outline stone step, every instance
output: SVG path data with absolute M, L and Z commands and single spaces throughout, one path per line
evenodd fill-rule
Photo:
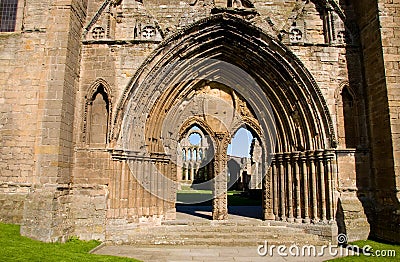
M 276 236 L 264 235 L 247 237 L 242 235 L 241 236 L 235 235 L 215 235 L 213 236 L 209 235 L 205 236 L 195 235 L 182 235 L 174 234 L 176 235 L 170 234 L 172 235 L 151 235 L 137 236 L 133 239 L 151 240 L 154 239 L 195 239 L 209 241 L 223 239 L 234 239 L 238 241 L 249 240 L 254 241 L 252 242 L 262 241 L 265 239 L 271 240 L 288 241 L 296 242 L 299 241 L 307 243 L 310 242 L 317 242 L 321 241 L 320 239 L 302 235 L 297 237 L 284 236 L 284 237 L 280 236 Z
M 262 226 L 279 225 L 283 222 L 273 221 L 251 220 L 247 220 L 243 219 L 245 220 L 236 220 L 232 221 L 220 220 L 200 220 L 196 221 L 180 220 L 172 220 L 162 221 L 161 225 L 190 225 L 202 226 L 200 225 L 213 226 L 221 225 L 228 226 L 248 226 L 257 225 Z
M 273 226 L 261 223 L 256 223 L 252 225 L 233 223 L 219 223 L 190 225 L 186 225 L 178 222 L 179 223 L 150 227 L 143 227 L 139 226 L 135 228 L 127 229 L 120 228 L 120 239 L 125 239 L 120 243 L 131 243 L 137 245 L 204 245 L 227 246 L 254 246 L 262 244 L 266 241 L 271 244 L 286 244 L 290 245 L 296 243 L 319 245 L 327 244 L 329 242 L 321 240 L 317 235 L 305 233 L 303 229 L 281 226 Z
M 257 230 L 251 229 L 253 230 L 229 230 L 221 228 L 216 229 L 204 228 L 201 229 L 197 228 L 192 228 L 188 229 L 182 228 L 176 229 L 163 229 L 145 230 L 135 231 L 136 234 L 146 234 L 146 235 L 150 234 L 157 235 L 162 234 L 197 235 L 201 236 L 212 235 L 227 235 L 248 236 L 262 236 L 264 235 L 269 236 L 273 236 L 277 235 L 284 236 L 296 237 L 298 235 L 305 234 L 300 230 L 290 230 L 284 229 L 279 231 L 275 229 L 273 230 L 266 229 L 262 230 L 262 229 Z
M 227 239 L 219 238 L 211 239 L 187 238 L 170 238 L 146 239 L 136 239 L 129 242 L 132 244 L 144 246 L 147 245 L 177 245 L 216 246 L 253 246 L 255 247 L 261 244 L 264 244 L 266 240 L 270 245 L 284 245 L 289 246 L 293 244 L 302 245 L 323 245 L 328 243 L 321 241 L 304 241 L 300 240 L 296 241 L 285 239 L 265 239 L 261 240 L 245 239 L 235 239 L 234 236 Z
M 305 233 L 302 229 L 282 227 L 246 227 L 224 226 L 199 226 L 195 227 L 189 226 L 168 226 L 164 227 L 154 227 L 150 229 L 148 228 L 139 228 L 135 229 L 136 233 L 144 232 L 148 235 L 149 231 L 160 233 L 177 232 L 186 232 L 194 234 L 197 233 L 203 233 L 201 234 L 210 233 L 214 234 L 217 233 L 227 233 L 231 234 L 234 233 L 239 234 L 243 233 L 248 235 L 249 233 L 254 234 L 259 234 L 263 233 L 270 234 L 277 234 L 282 235 L 298 233 Z
M 170 237 L 193 238 L 201 238 L 205 239 L 222 238 L 227 239 L 225 238 L 234 237 L 238 239 L 263 239 L 261 238 L 278 239 L 278 238 L 283 239 L 293 240 L 304 239 L 304 234 L 291 235 L 271 234 L 265 233 L 253 233 L 255 232 L 238 234 L 236 233 L 214 233 L 216 234 L 210 233 L 205 234 L 199 233 L 175 232 L 171 232 L 167 234 L 158 234 L 154 233 L 146 234 L 136 234 L 136 237 L 148 238 L 161 237 Z M 313 237 L 306 235 L 308 239 L 319 240 L 319 237 Z

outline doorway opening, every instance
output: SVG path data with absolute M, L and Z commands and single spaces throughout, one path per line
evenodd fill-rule
M 211 219 L 212 201 L 213 200 L 212 189 L 213 166 L 214 150 L 212 141 L 208 134 L 197 125 L 193 125 L 179 143 L 178 149 L 181 153 L 181 157 L 178 161 L 178 186 L 176 202 L 176 206 L 177 212 L 182 214 L 185 218 L 188 215 L 192 217 Z
M 237 130 L 230 143 L 227 150 L 227 160 L 228 202 L 228 212 L 230 215 L 255 218 L 262 218 L 262 149 L 259 140 L 256 135 L 251 132 L 245 125 Z

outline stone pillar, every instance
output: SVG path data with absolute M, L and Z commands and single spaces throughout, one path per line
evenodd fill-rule
M 328 150 L 324 152 L 325 166 L 327 178 L 327 188 L 328 192 L 327 197 L 328 195 L 327 204 L 327 211 L 328 209 L 327 215 L 327 219 L 331 222 L 333 222 L 334 218 L 334 214 L 333 187 L 333 167 L 332 165 L 333 159 L 335 155 L 332 151 L 328 151 Z
M 330 43 L 334 42 L 335 38 L 335 29 L 333 25 L 334 18 L 333 17 L 332 12 L 333 14 L 333 9 L 331 5 L 330 4 L 325 6 L 326 7 L 326 11 L 324 15 L 325 42 L 330 44 Z
M 273 194 L 272 177 L 273 175 L 272 164 L 268 169 L 267 175 L 263 177 L 263 184 L 262 188 L 263 192 L 263 208 L 264 214 L 263 216 L 265 220 L 274 220 L 275 218 L 274 211 L 273 198 Z
M 213 220 L 225 220 L 228 218 L 227 197 L 227 154 L 228 138 L 228 134 L 222 133 L 216 133 L 215 136 L 217 140 L 216 153 L 214 159 L 214 171 L 213 194 L 213 207 L 212 214 Z
M 286 221 L 286 207 L 285 203 L 286 199 L 285 194 L 285 175 L 284 177 L 285 172 L 283 164 L 283 156 L 282 154 L 278 154 L 277 157 L 278 157 L 277 162 L 277 175 L 279 176 L 280 194 L 279 202 L 280 206 L 281 218 L 282 221 Z
M 290 222 L 294 222 L 293 209 L 293 191 L 294 191 L 292 183 L 292 173 L 293 169 L 291 157 L 291 153 L 285 153 L 284 155 L 285 161 L 287 180 L 286 186 L 287 190 L 288 206 L 288 216 L 287 221 Z
M 319 221 L 318 220 L 318 215 L 317 208 L 318 210 L 317 193 L 316 175 L 317 169 L 317 165 L 315 165 L 315 160 L 314 151 L 309 151 L 308 153 L 309 163 L 310 177 L 311 181 L 310 182 L 311 188 L 312 208 L 312 220 L 315 222 Z
M 307 167 L 307 156 L 305 152 L 302 152 L 300 155 L 300 162 L 302 171 L 303 179 L 303 185 L 304 191 L 303 195 L 304 199 L 304 218 L 303 222 L 306 223 L 310 223 L 309 212 L 309 187 L 308 170 L 309 170 Z
M 184 173 L 185 181 L 187 181 L 188 180 L 189 166 L 186 162 L 185 164 L 185 169 Z
M 180 168 L 173 163 L 174 162 L 169 161 L 166 165 L 166 172 L 167 176 L 169 179 L 166 186 L 165 184 L 161 185 L 161 187 L 164 191 L 164 194 L 162 194 L 166 197 L 163 199 L 164 204 L 164 208 L 165 219 L 168 220 L 176 219 L 176 209 L 175 205 L 176 201 L 176 196 L 178 183 L 176 183 L 176 177 L 175 179 L 174 175 L 176 172 L 176 168 Z
M 321 218 L 323 222 L 326 222 L 326 191 L 325 186 L 326 188 L 325 181 L 325 176 L 324 161 L 323 150 L 317 150 L 317 158 L 319 177 L 320 193 L 321 199 L 320 197 L 321 213 Z
M 193 181 L 194 179 L 195 172 L 194 163 L 191 164 L 190 175 L 189 180 Z
M 300 177 L 299 158 L 299 152 L 294 152 L 292 155 L 293 168 L 295 183 L 294 183 L 296 188 L 295 189 L 295 208 L 296 216 L 295 221 L 296 223 L 300 223 L 302 222 L 301 211 L 301 201 L 300 186 L 301 188 L 300 181 Z
M 278 193 L 278 184 L 279 186 L 278 180 L 278 176 L 276 166 L 276 156 L 274 156 L 272 161 L 271 164 L 272 173 L 273 189 L 273 211 L 274 209 L 275 220 L 279 220 L 279 216 Z
M 177 164 L 179 168 L 177 170 L 177 180 L 180 181 L 184 179 L 182 179 L 183 177 L 183 169 L 184 165 L 182 161 L 178 162 L 177 163 Z

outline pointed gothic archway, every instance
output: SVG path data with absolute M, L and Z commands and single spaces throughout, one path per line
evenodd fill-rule
M 204 87 L 222 82 L 224 88 L 214 88 L 223 91 L 232 97 L 226 100 L 227 94 L 220 94 L 219 98 L 231 105 L 234 110 L 227 110 L 225 117 L 216 116 L 218 109 L 210 116 L 201 115 L 199 110 L 192 111 L 192 116 L 212 127 L 208 130 L 216 145 L 215 164 L 215 177 L 226 172 L 226 149 L 231 137 L 230 125 L 247 123 L 259 131 L 264 150 L 263 159 L 264 218 L 288 221 L 333 221 L 334 211 L 332 172 L 333 168 L 332 157 L 329 150 L 335 142 L 332 122 L 325 102 L 314 80 L 296 56 L 282 44 L 245 21 L 232 15 L 218 14 L 202 20 L 165 40 L 136 73 L 125 91 L 114 120 L 113 139 L 122 149 L 126 160 L 137 163 L 129 168 L 136 180 L 152 194 L 148 202 L 140 203 L 140 210 L 149 209 L 153 215 L 164 215 L 174 209 L 176 170 L 176 145 L 179 140 L 179 132 L 187 119 L 189 110 L 182 113 L 181 109 L 191 101 L 200 108 L 203 104 L 194 98 L 201 97 Z M 216 194 L 214 219 L 226 219 L 226 194 Z M 223 181 L 216 181 L 215 192 L 224 191 Z M 224 121 L 231 116 L 229 125 Z M 235 123 L 235 115 L 241 119 Z M 272 168 L 267 167 L 272 160 Z M 141 160 L 147 164 L 138 164 Z M 211 91 L 215 94 L 222 91 Z

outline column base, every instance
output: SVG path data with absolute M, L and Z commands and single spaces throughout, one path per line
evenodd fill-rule
M 301 218 L 295 218 L 295 223 L 302 223 L 303 221 L 303 219 Z
M 213 220 L 227 220 L 228 218 L 228 213 L 226 212 L 213 212 L 212 216 L 213 218 Z
M 313 219 L 310 221 L 314 224 L 316 224 L 320 222 L 320 219 Z
M 276 218 L 277 217 L 273 214 L 269 212 L 265 212 L 264 215 L 264 220 L 275 220 Z

